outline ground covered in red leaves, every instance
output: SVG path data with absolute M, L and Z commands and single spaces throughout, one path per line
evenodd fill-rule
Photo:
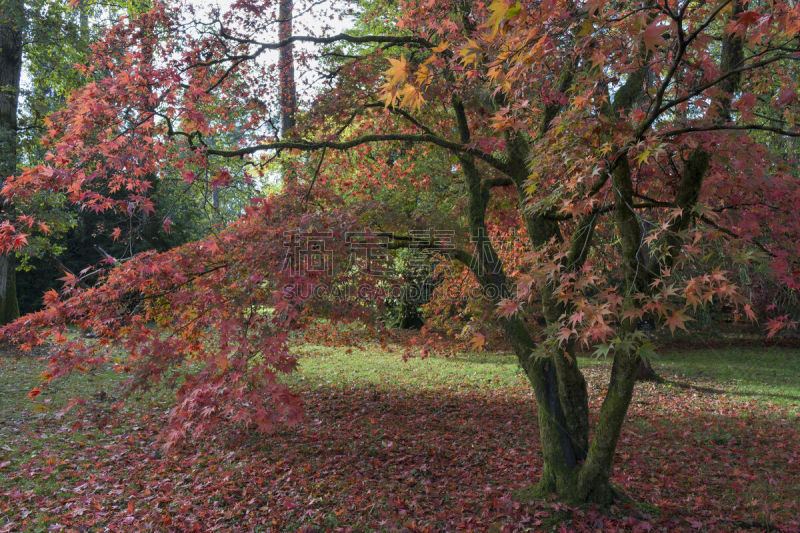
M 614 479 L 638 503 L 617 506 L 603 513 L 594 508 L 574 509 L 552 501 L 517 503 L 512 493 L 535 482 L 542 468 L 531 392 L 519 376 L 502 376 L 481 386 L 445 385 L 418 375 L 416 387 L 390 380 L 304 379 L 296 381 L 304 393 L 308 420 L 304 426 L 283 429 L 270 437 L 251 435 L 239 440 L 226 434 L 170 454 L 162 452 L 156 436 L 167 406 L 166 394 L 152 394 L 119 406 L 112 396 L 115 377 L 100 373 L 89 380 L 62 384 L 33 407 L 10 402 L 4 389 L 0 452 L 0 531 L 96 531 L 100 530 L 227 531 L 385 531 L 692 530 L 706 531 L 765 530 L 800 531 L 800 425 L 795 407 L 738 396 L 694 383 L 640 384 L 618 450 Z M 3 358 L 3 383 L 22 383 L 33 375 L 31 360 Z M 58 418 L 49 404 L 69 395 L 71 387 L 90 395 L 86 407 Z M 595 411 L 600 402 L 607 366 L 587 367 Z

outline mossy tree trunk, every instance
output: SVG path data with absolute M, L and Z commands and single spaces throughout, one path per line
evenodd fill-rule
M 18 0 L 9 0 L 3 3 L 3 8 L 0 12 L 0 184 L 8 177 L 16 174 L 18 145 L 17 132 L 17 117 L 22 59 L 22 28 L 24 20 L 24 4 Z M 16 288 L 15 261 L 13 255 L 0 255 L 0 324 L 5 324 L 19 316 Z M 2 210 L 7 210 L 9 206 L 3 206 Z
M 605 504 L 611 501 L 612 492 L 608 483 L 608 474 L 614 449 L 609 443 L 616 443 L 633 386 L 626 381 L 614 389 L 613 397 L 620 400 L 611 402 L 606 410 L 607 422 L 600 431 L 600 442 L 606 443 L 592 452 L 589 443 L 588 393 L 586 382 L 578 366 L 573 344 L 553 349 L 543 357 L 533 355 L 537 347 L 519 316 L 500 318 L 500 324 L 533 388 L 537 404 L 539 428 L 544 467 L 537 489 L 541 493 L 556 493 L 561 499 L 569 501 L 594 501 Z M 487 233 L 485 215 L 491 187 L 482 179 L 471 155 L 461 154 L 459 158 L 466 183 L 468 196 L 467 214 L 468 226 L 476 251 L 473 255 L 458 251 L 456 258 L 470 267 L 488 299 L 495 304 L 510 296 L 508 282 L 501 262 Z M 557 226 L 540 220 L 529 220 L 528 229 L 537 245 L 547 241 L 557 232 Z M 524 151 L 520 145 L 520 150 L 512 152 L 511 180 L 521 189 L 527 176 Z M 452 102 L 462 143 L 471 141 L 464 106 L 455 97 Z M 545 314 L 550 322 L 562 312 L 552 295 L 544 294 Z M 582 478 L 581 474 L 588 465 L 593 474 Z M 618 370 L 617 375 L 624 376 L 624 372 Z M 582 258 L 574 257 L 576 264 Z

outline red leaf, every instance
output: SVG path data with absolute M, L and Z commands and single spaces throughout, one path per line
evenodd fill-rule
M 669 27 L 667 24 L 654 21 L 645 28 L 642 35 L 643 41 L 646 49 L 651 52 L 655 52 L 656 47 L 665 45 L 665 41 L 662 35 Z
M 766 323 L 766 327 L 768 332 L 766 337 L 771 338 L 786 326 L 787 316 L 782 316 L 770 320 Z
M 671 333 L 674 335 L 675 329 L 679 328 L 688 331 L 685 325 L 685 323 L 691 319 L 685 315 L 683 311 L 678 310 L 672 312 L 665 322 L 669 328 Z
M 516 301 L 508 299 L 504 299 L 499 303 L 497 307 L 499 315 L 503 317 L 510 317 L 519 311 L 519 307 Z

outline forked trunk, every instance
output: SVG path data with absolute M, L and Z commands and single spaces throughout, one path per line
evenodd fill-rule
M 536 347 L 519 322 L 510 319 L 503 324 L 507 335 L 515 340 L 513 346 L 534 389 L 537 405 L 540 440 L 542 449 L 543 469 L 541 477 L 536 485 L 519 493 L 522 498 L 541 498 L 555 493 L 560 500 L 572 503 L 593 503 L 607 506 L 619 495 L 612 487 L 610 480 L 611 470 L 616 446 L 632 396 L 640 361 L 637 353 L 615 353 L 609 386 L 591 442 L 589 440 L 589 416 L 587 386 L 584 378 L 577 365 L 572 346 L 557 347 L 538 357 L 531 356 Z
M 573 344 L 550 345 L 549 351 L 543 353 L 530 336 L 519 314 L 500 319 L 500 324 L 533 387 L 537 405 L 543 468 L 539 482 L 527 495 L 536 497 L 555 493 L 561 500 L 578 503 L 593 502 L 604 505 L 609 503 L 615 498 L 610 483 L 611 466 L 616 445 L 632 394 L 639 358 L 637 354 L 615 353 L 611 382 L 593 441 L 589 444 L 589 417 L 587 383 L 578 366 Z M 455 257 L 469 267 L 493 304 L 497 305 L 511 294 L 501 261 L 494 248 L 486 228 L 485 213 L 490 194 L 482 182 L 473 157 L 464 153 L 459 156 L 468 191 L 467 222 L 476 252 L 459 254 Z M 554 223 L 529 215 L 524 218 L 533 246 L 542 246 L 558 235 L 558 228 Z M 512 178 L 520 193 L 520 203 L 524 206 L 524 185 L 527 178 L 527 150 L 519 143 L 510 143 L 513 149 L 511 158 Z M 564 310 L 556 298 L 545 289 L 542 293 L 545 317 L 550 324 L 556 323 Z M 455 96 L 452 100 L 462 143 L 470 142 L 468 122 L 462 103 Z M 571 265 L 577 265 L 582 261 L 583 253 L 570 254 Z M 583 234 L 591 235 L 594 221 L 588 220 Z M 578 247 L 579 252 L 589 247 Z

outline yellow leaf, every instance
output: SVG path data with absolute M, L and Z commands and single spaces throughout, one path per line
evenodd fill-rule
M 408 75 L 408 64 L 403 54 L 399 60 L 389 58 L 390 68 L 386 71 L 386 75 L 390 77 L 390 82 L 395 85 L 404 82 Z
M 647 147 L 646 149 L 642 151 L 639 155 L 637 155 L 635 159 L 637 162 L 641 164 L 646 162 L 649 158 L 651 154 L 652 147 Z
M 449 44 L 446 40 L 432 49 L 433 52 L 437 53 L 441 53 L 448 49 L 449 48 Z
M 501 24 L 510 7 L 505 0 L 493 0 L 489 7 L 490 16 L 487 22 L 484 26 L 486 28 L 491 28 L 490 37 L 493 38 L 497 35 Z
M 384 102 L 386 108 L 395 105 L 396 101 L 398 97 L 398 92 L 396 86 L 389 82 L 387 82 L 381 86 L 381 89 L 379 95 L 379 99 Z
M 461 62 L 466 66 L 477 62 L 478 57 L 481 51 L 481 47 L 475 40 L 469 39 L 466 46 L 463 47 L 459 52 L 462 57 Z
M 429 78 L 430 72 L 426 65 L 422 65 L 415 74 L 415 79 L 418 85 L 424 85 L 427 80 L 428 82 L 428 76 Z
M 470 340 L 470 344 L 474 351 L 482 351 L 485 345 L 486 339 L 484 334 L 477 332 L 474 337 Z
M 519 1 L 520 0 L 518 0 L 513 7 L 510 8 L 506 13 L 506 18 L 509 19 L 515 18 L 522 11 L 522 7 Z
M 506 21 L 516 17 L 521 12 L 522 6 L 518 0 L 512 8 L 505 0 L 495 0 L 489 5 L 490 16 L 488 22 L 482 26 L 490 29 L 490 38 L 494 38 Z
M 419 110 L 424 100 L 421 93 L 415 86 L 408 84 L 401 89 L 399 93 L 402 98 L 400 106 L 409 109 Z

